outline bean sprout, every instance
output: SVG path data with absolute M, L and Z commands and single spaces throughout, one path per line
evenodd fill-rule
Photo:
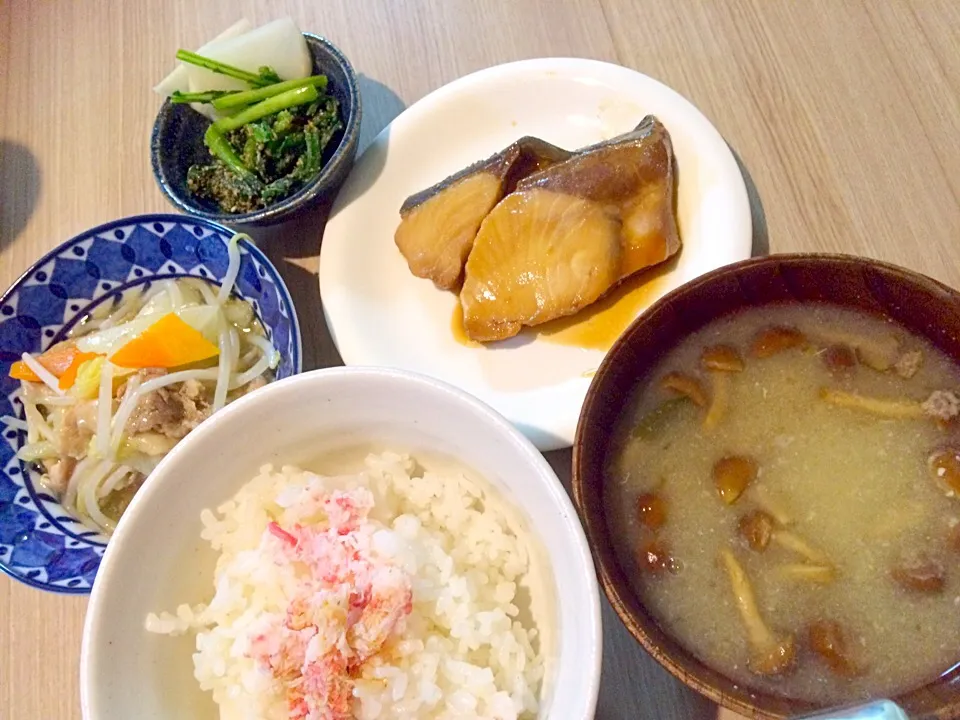
M 0 422 L 2 422 L 8 427 L 15 430 L 25 431 L 29 431 L 29 427 L 28 423 L 12 416 L 6 415 L 4 416 L 0 416 Z
M 64 391 L 60 389 L 58 379 L 51 373 L 31 355 L 26 352 L 22 354 L 21 358 L 25 365 L 46 385 L 58 395 L 63 395 Z

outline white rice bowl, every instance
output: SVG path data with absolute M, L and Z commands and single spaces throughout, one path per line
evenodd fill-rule
M 367 457 L 365 472 L 328 478 L 291 467 L 262 466 L 260 473 L 214 513 L 204 510 L 202 537 L 220 553 L 215 572 L 215 593 L 208 606 L 181 605 L 175 613 L 149 614 L 146 629 L 164 634 L 197 633 L 193 672 L 202 689 L 211 692 L 223 719 L 286 720 L 292 717 L 320 720 L 342 717 L 315 708 L 308 714 L 292 715 L 287 684 L 251 655 L 252 638 L 262 637 L 264 617 L 283 618 L 308 569 L 300 563 L 276 563 L 275 541 L 269 540 L 271 522 L 285 529 L 317 522 L 315 498 L 320 494 L 350 493 L 373 500 L 361 527 L 372 557 L 402 571 L 410 580 L 412 602 L 390 641 L 351 672 L 351 712 L 357 719 L 394 718 L 509 720 L 536 717 L 544 668 L 535 616 L 537 584 L 530 582 L 530 550 L 508 507 L 461 472 L 422 471 L 410 457 L 385 452 Z M 344 637 L 337 637 L 330 646 L 343 645 Z

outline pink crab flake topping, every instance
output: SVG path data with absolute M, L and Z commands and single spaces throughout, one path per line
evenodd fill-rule
M 296 537 L 282 529 L 275 521 L 268 524 L 268 531 L 274 536 L 283 542 L 293 547 L 295 547 L 297 543 Z
M 325 512 L 327 523 L 318 527 L 295 526 L 285 529 L 272 521 L 265 531 L 262 546 L 279 565 L 294 562 L 305 570 L 282 618 L 269 616 L 249 641 L 248 655 L 285 686 L 291 720 L 351 720 L 353 680 L 362 670 L 364 664 L 382 649 L 390 638 L 401 633 L 412 608 L 411 577 L 401 568 L 371 553 L 371 535 L 378 528 L 366 519 L 374 501 L 368 490 L 362 489 L 310 495 L 309 502 Z

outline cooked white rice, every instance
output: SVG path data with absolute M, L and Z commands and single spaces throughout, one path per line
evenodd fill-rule
M 529 552 L 504 514 L 481 488 L 462 474 L 421 472 L 409 457 L 386 453 L 367 457 L 365 472 L 352 476 L 324 477 L 291 467 L 264 466 L 256 477 L 215 513 L 203 511 L 203 538 L 221 553 L 215 570 L 215 595 L 208 606 L 180 606 L 175 614 L 148 615 L 146 628 L 165 635 L 197 630 L 194 673 L 202 689 L 212 692 L 223 720 L 339 719 L 333 708 L 292 709 L 289 693 L 303 678 L 284 682 L 253 650 L 262 639 L 265 620 L 285 618 L 299 585 L 309 580 L 310 567 L 302 562 L 277 562 L 277 526 L 286 530 L 303 526 L 323 529 L 337 522 L 318 509 L 316 497 L 345 494 L 373 500 L 359 531 L 369 538 L 370 555 L 407 579 L 413 602 L 380 651 L 351 670 L 352 690 L 349 712 L 356 718 L 480 719 L 503 720 L 536 715 L 543 668 L 536 628 L 517 604 L 517 590 L 530 569 Z M 332 639 L 318 623 L 318 633 L 307 653 L 307 659 L 330 648 L 350 653 L 345 632 Z

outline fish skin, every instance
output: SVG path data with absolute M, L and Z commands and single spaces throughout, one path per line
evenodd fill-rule
M 464 169 L 428 188 L 407 198 L 400 210 L 401 222 L 395 233 L 395 242 L 414 276 L 432 280 L 439 289 L 456 289 L 461 283 L 464 265 L 482 220 L 505 195 L 511 192 L 519 181 L 528 174 L 540 171 L 571 156 L 569 152 L 533 137 L 524 137 L 499 152 Z
M 433 185 L 406 198 L 400 209 L 401 217 L 405 216 L 431 198 L 464 178 L 480 172 L 488 172 L 504 181 L 504 195 L 514 190 L 518 182 L 532 173 L 540 172 L 553 164 L 569 159 L 575 154 L 532 136 L 524 136 L 497 153 L 476 162 Z
M 439 289 L 454 289 L 459 286 L 464 266 L 482 220 L 502 197 L 502 180 L 487 171 L 480 171 L 465 177 L 420 204 L 405 217 L 396 230 L 394 239 L 412 274 L 418 277 L 431 280 Z
M 667 260 L 680 250 L 681 242 L 675 216 L 676 178 L 675 160 L 670 135 L 663 125 L 654 115 L 647 115 L 632 132 L 582 149 L 568 159 L 524 178 L 517 185 L 518 190 L 538 188 L 564 193 L 601 203 L 620 220 L 623 226 L 622 238 L 624 253 L 621 280 L 638 271 Z

